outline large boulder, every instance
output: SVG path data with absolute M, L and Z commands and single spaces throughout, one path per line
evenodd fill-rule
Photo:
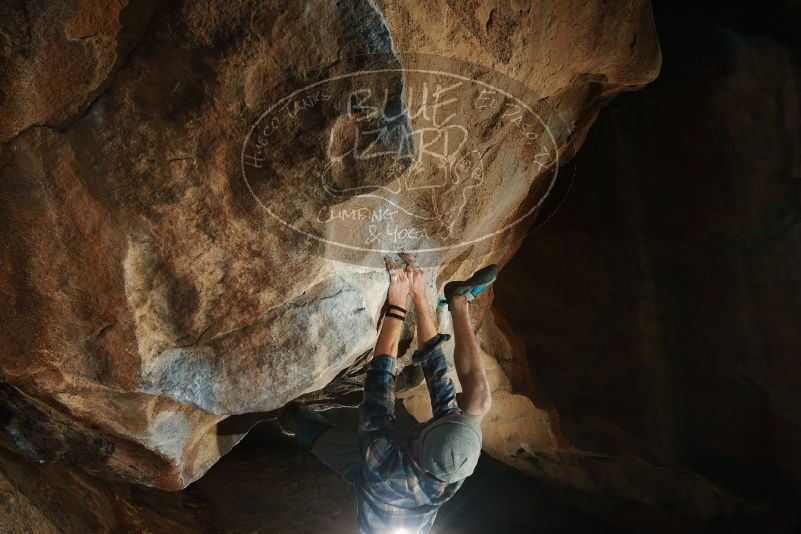
M 577 150 L 602 105 L 617 93 L 647 84 L 658 72 L 661 58 L 648 2 L 556 1 L 475 6 L 441 0 L 421 6 L 401 1 L 214 3 L 163 4 L 147 0 L 126 2 L 5 3 L 0 10 L 3 89 L 0 95 L 0 323 L 0 363 L 8 443 L 31 458 L 78 465 L 93 473 L 175 490 L 198 478 L 248 430 L 222 423 L 228 416 L 270 411 L 297 397 L 318 391 L 370 350 L 387 283 L 380 264 L 384 251 L 431 249 L 419 255 L 431 272 L 432 298 L 445 279 L 511 256 L 553 182 L 558 166 Z M 411 102 L 425 88 L 443 86 L 460 75 L 458 129 L 465 137 L 464 152 L 434 157 L 449 128 Z M 357 218 L 394 202 L 412 230 L 388 246 L 352 247 L 371 227 Z M 457 193 L 442 187 L 432 196 L 407 184 L 430 185 L 443 173 L 442 184 L 471 182 Z M 387 96 L 380 105 L 354 105 L 359 90 Z M 433 142 L 407 134 L 433 131 Z M 359 157 L 354 147 L 365 153 L 369 145 L 379 156 Z M 335 210 L 349 217 L 315 217 Z M 359 79 L 353 72 L 379 72 Z

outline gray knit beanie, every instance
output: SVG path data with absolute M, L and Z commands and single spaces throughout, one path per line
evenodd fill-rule
M 424 428 L 420 436 L 420 465 L 435 477 L 445 482 L 452 483 L 466 478 L 473 473 L 481 451 L 482 435 L 480 425 L 480 418 L 460 413 L 455 413 L 434 421 Z

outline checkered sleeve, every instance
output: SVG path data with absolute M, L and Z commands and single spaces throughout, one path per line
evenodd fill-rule
M 448 371 L 448 363 L 440 345 L 451 338 L 449 334 L 438 334 L 425 343 L 423 347 L 415 352 L 413 356 L 413 364 L 420 365 L 423 371 L 430 397 L 434 419 L 461 411 L 456 401 L 454 387 L 451 379 L 445 376 Z
M 388 355 L 380 355 L 374 357 L 367 366 L 362 400 L 359 406 L 359 435 L 363 448 L 367 446 L 378 437 L 390 437 L 394 431 L 395 419 L 394 411 L 395 395 L 395 379 L 397 371 L 396 358 Z

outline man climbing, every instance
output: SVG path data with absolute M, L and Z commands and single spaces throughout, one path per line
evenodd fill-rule
M 445 376 L 448 368 L 441 346 L 451 336 L 437 333 L 426 296 L 424 274 L 407 255 L 402 255 L 406 264 L 405 269 L 389 259 L 386 265 L 390 276 L 386 310 L 372 358 L 366 367 L 363 398 L 360 404 L 358 436 L 337 427 L 307 406 L 296 402 L 291 403 L 280 413 L 279 422 L 287 433 L 294 434 L 300 445 L 336 471 L 356 488 L 359 528 L 361 533 L 425 533 L 431 528 L 439 507 L 454 495 L 466 477 L 472 474 L 480 455 L 482 435 L 479 422 L 491 407 L 490 391 L 481 354 L 469 317 L 469 302 L 497 277 L 497 266 L 491 265 L 478 271 L 469 280 L 446 283 L 444 291 L 451 315 L 455 340 L 454 361 L 462 392 L 457 402 L 452 381 Z M 394 399 L 397 351 L 409 296 L 416 309 L 418 349 L 413 355 L 413 363 L 422 367 L 432 405 L 433 418 L 403 435 L 395 432 Z

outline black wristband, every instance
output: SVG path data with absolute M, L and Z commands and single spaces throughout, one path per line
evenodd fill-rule
M 401 320 L 401 321 L 405 321 L 405 317 L 391 312 L 387 312 L 386 314 L 385 312 L 385 317 L 389 317 Z
M 393 309 L 401 312 L 404 314 L 408 313 L 407 312 L 407 310 L 405 308 L 391 304 L 387 304 L 386 307 L 388 309 Z

